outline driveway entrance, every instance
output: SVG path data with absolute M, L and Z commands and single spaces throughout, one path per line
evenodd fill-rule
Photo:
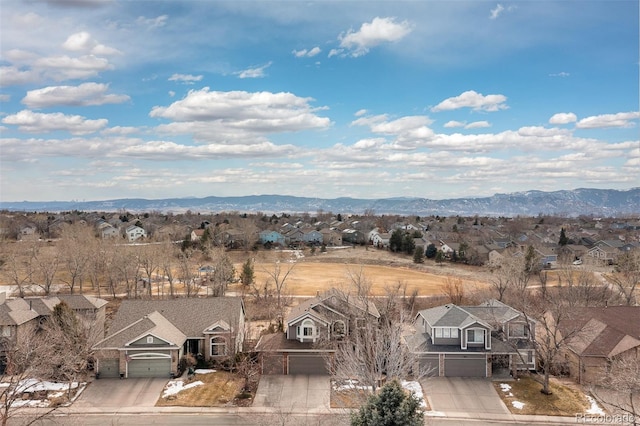
M 169 379 L 167 378 L 139 378 L 135 379 L 101 379 L 91 382 L 78 399 L 74 402 L 74 406 L 85 407 L 151 407 L 155 405 Z
M 316 409 L 325 409 L 330 407 L 330 377 L 327 375 L 308 375 L 298 374 L 296 375 L 262 375 L 260 381 L 253 405 L 255 407 L 267 407 L 280 409 L 284 412 L 298 411 L 301 410 L 310 412 Z
M 508 414 L 509 412 L 496 391 L 491 380 L 482 378 L 433 377 L 426 379 L 421 382 L 425 395 L 430 399 L 433 411 L 444 412 L 489 413 L 498 414 Z

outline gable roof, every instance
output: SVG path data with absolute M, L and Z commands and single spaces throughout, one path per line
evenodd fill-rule
M 490 329 L 493 327 L 482 319 L 472 314 L 465 309 L 454 304 L 447 304 L 444 305 L 419 311 L 418 315 L 422 316 L 430 325 L 432 327 L 449 327 L 464 328 L 474 323 L 478 323 Z
M 598 356 L 611 357 L 632 348 L 640 347 L 640 306 L 610 306 L 608 307 L 579 307 L 574 309 L 564 326 L 575 328 L 576 326 L 586 331 L 575 338 L 570 339 L 569 345 L 578 354 L 584 356 Z
M 463 309 L 477 317 L 481 318 L 489 323 L 494 323 L 503 324 L 522 315 L 522 313 L 515 309 L 495 299 L 490 299 L 477 306 L 464 306 Z
M 376 318 L 380 317 L 379 311 L 373 303 L 366 301 L 354 296 L 352 297 L 348 294 L 343 293 L 333 287 L 325 292 L 313 298 L 305 300 L 293 308 L 287 318 L 287 324 L 291 324 L 302 317 L 306 314 L 310 315 L 322 320 L 326 323 L 332 322 L 320 312 L 326 309 L 337 312 L 341 314 L 345 314 L 329 300 L 335 297 L 340 302 L 346 303 L 364 313 L 368 313 Z
M 24 323 L 39 316 L 50 316 L 56 305 L 63 301 L 73 310 L 79 310 L 98 309 L 109 303 L 105 300 L 90 296 L 80 295 L 57 295 L 59 296 L 39 297 L 9 299 L 0 305 L 0 325 L 19 325 Z
M 221 319 L 230 324 L 233 330 L 237 331 L 240 326 L 240 317 L 244 312 L 244 306 L 241 298 L 235 297 L 218 297 L 216 298 L 185 298 L 169 300 L 123 300 L 110 327 L 108 336 L 112 335 L 134 323 L 145 316 L 157 311 L 179 330 L 189 338 L 201 337 L 205 329 Z
M 147 335 L 153 335 L 173 345 L 180 346 L 187 340 L 187 336 L 177 328 L 168 320 L 158 312 L 156 311 L 146 315 L 128 326 L 120 330 L 99 342 L 93 347 L 98 348 L 120 348 Z

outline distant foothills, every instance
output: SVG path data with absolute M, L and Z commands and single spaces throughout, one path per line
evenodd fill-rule
M 37 202 L 24 201 L 16 202 L 0 201 L 0 209 L 7 211 L 42 212 L 82 211 L 115 212 L 119 211 L 142 212 L 183 213 L 187 211 L 206 213 L 228 212 L 255 213 L 313 213 L 320 211 L 347 214 L 389 214 L 426 216 L 430 215 L 451 216 L 503 216 L 507 217 L 549 215 L 574 217 L 582 215 L 612 217 L 640 216 L 640 187 L 627 190 L 599 189 L 581 189 L 546 192 L 536 190 L 506 194 L 496 194 L 489 197 L 436 200 L 404 197 L 379 199 L 334 198 L 329 199 L 276 195 L 262 195 L 227 197 L 144 199 L 133 198 L 96 201 L 59 201 Z

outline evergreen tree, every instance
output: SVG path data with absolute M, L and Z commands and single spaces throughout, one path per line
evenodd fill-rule
M 561 231 L 559 240 L 558 244 L 561 246 L 566 246 L 569 242 L 569 240 L 567 236 L 564 228 L 561 228 Z
M 426 255 L 427 258 L 431 259 L 435 258 L 438 250 L 437 249 L 435 245 L 435 244 L 432 243 L 427 246 L 425 255 Z
M 412 235 L 408 233 L 405 233 L 402 240 L 402 252 L 407 253 L 405 254 L 411 255 L 414 253 L 415 247 L 415 242 Z
M 394 380 L 384 385 L 378 394 L 371 396 L 365 405 L 360 408 L 358 412 L 353 414 L 351 418 L 351 426 L 416 426 L 424 424 L 424 413 L 420 407 L 420 400 L 412 393 L 408 393 L 403 389 L 398 381 Z
M 241 273 L 240 278 L 241 281 L 244 286 L 251 286 L 254 281 L 254 269 L 252 264 L 251 259 L 247 259 L 245 263 L 243 264 Z
M 402 250 L 403 242 L 403 231 L 399 229 L 395 229 L 397 230 L 394 230 L 390 238 L 389 243 L 389 247 L 392 252 L 398 252 Z
M 441 250 L 437 250 L 435 257 L 435 262 L 441 266 L 444 260 L 444 255 L 442 251 Z
M 419 264 L 424 262 L 424 252 L 422 248 L 418 246 L 416 246 L 414 251 L 413 258 L 413 262 Z

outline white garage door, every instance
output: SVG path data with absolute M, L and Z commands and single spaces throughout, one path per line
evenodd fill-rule
M 119 359 L 100 359 L 98 362 L 98 370 L 101 378 L 115 378 L 119 377 Z

